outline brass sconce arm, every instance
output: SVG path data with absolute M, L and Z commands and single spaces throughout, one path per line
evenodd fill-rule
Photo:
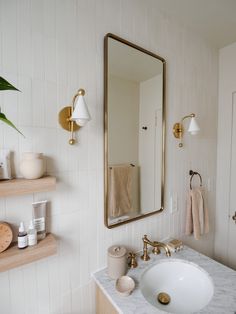
M 80 96 L 84 96 L 85 94 L 85 90 L 83 89 L 79 89 L 75 95 L 74 96 L 72 102 L 72 106 L 74 110 L 75 108 L 75 102 L 77 97 Z
M 194 113 L 189 114 L 191 115 L 187 115 L 181 119 L 181 124 L 185 119 L 189 118 L 192 118 L 196 116 Z

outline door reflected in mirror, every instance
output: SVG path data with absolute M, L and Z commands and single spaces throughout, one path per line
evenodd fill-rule
M 105 38 L 105 76 L 105 177 L 105 224 L 109 228 L 159 212 L 163 210 L 164 196 L 164 101 L 165 79 L 165 60 L 160 57 L 112 34 L 108 34 Z

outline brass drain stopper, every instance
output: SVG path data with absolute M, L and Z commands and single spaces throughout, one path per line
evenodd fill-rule
M 166 305 L 170 303 L 171 299 L 169 295 L 166 293 L 162 292 L 157 295 L 157 299 L 161 304 Z

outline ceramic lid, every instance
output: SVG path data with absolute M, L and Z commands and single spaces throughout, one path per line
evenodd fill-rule
M 117 245 L 116 245 L 109 247 L 108 251 L 108 255 L 112 257 L 117 257 L 117 258 L 125 256 L 125 255 L 127 251 L 125 247 Z
M 24 152 L 23 154 L 22 152 L 23 159 L 31 159 L 38 158 L 42 158 L 43 154 L 43 153 L 28 152 Z

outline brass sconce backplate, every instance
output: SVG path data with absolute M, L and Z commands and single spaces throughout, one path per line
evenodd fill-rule
M 72 107 L 70 106 L 66 106 L 68 107 L 64 107 L 59 113 L 59 123 L 63 129 L 64 129 L 71 132 L 72 131 L 76 131 L 80 129 L 80 125 L 79 127 L 74 121 L 70 121 L 70 118 L 72 114 Z M 73 123 L 73 127 L 72 129 L 72 125 Z
M 175 123 L 173 129 L 173 133 L 176 139 L 177 138 L 181 138 L 182 136 L 183 131 L 183 127 L 181 123 Z

